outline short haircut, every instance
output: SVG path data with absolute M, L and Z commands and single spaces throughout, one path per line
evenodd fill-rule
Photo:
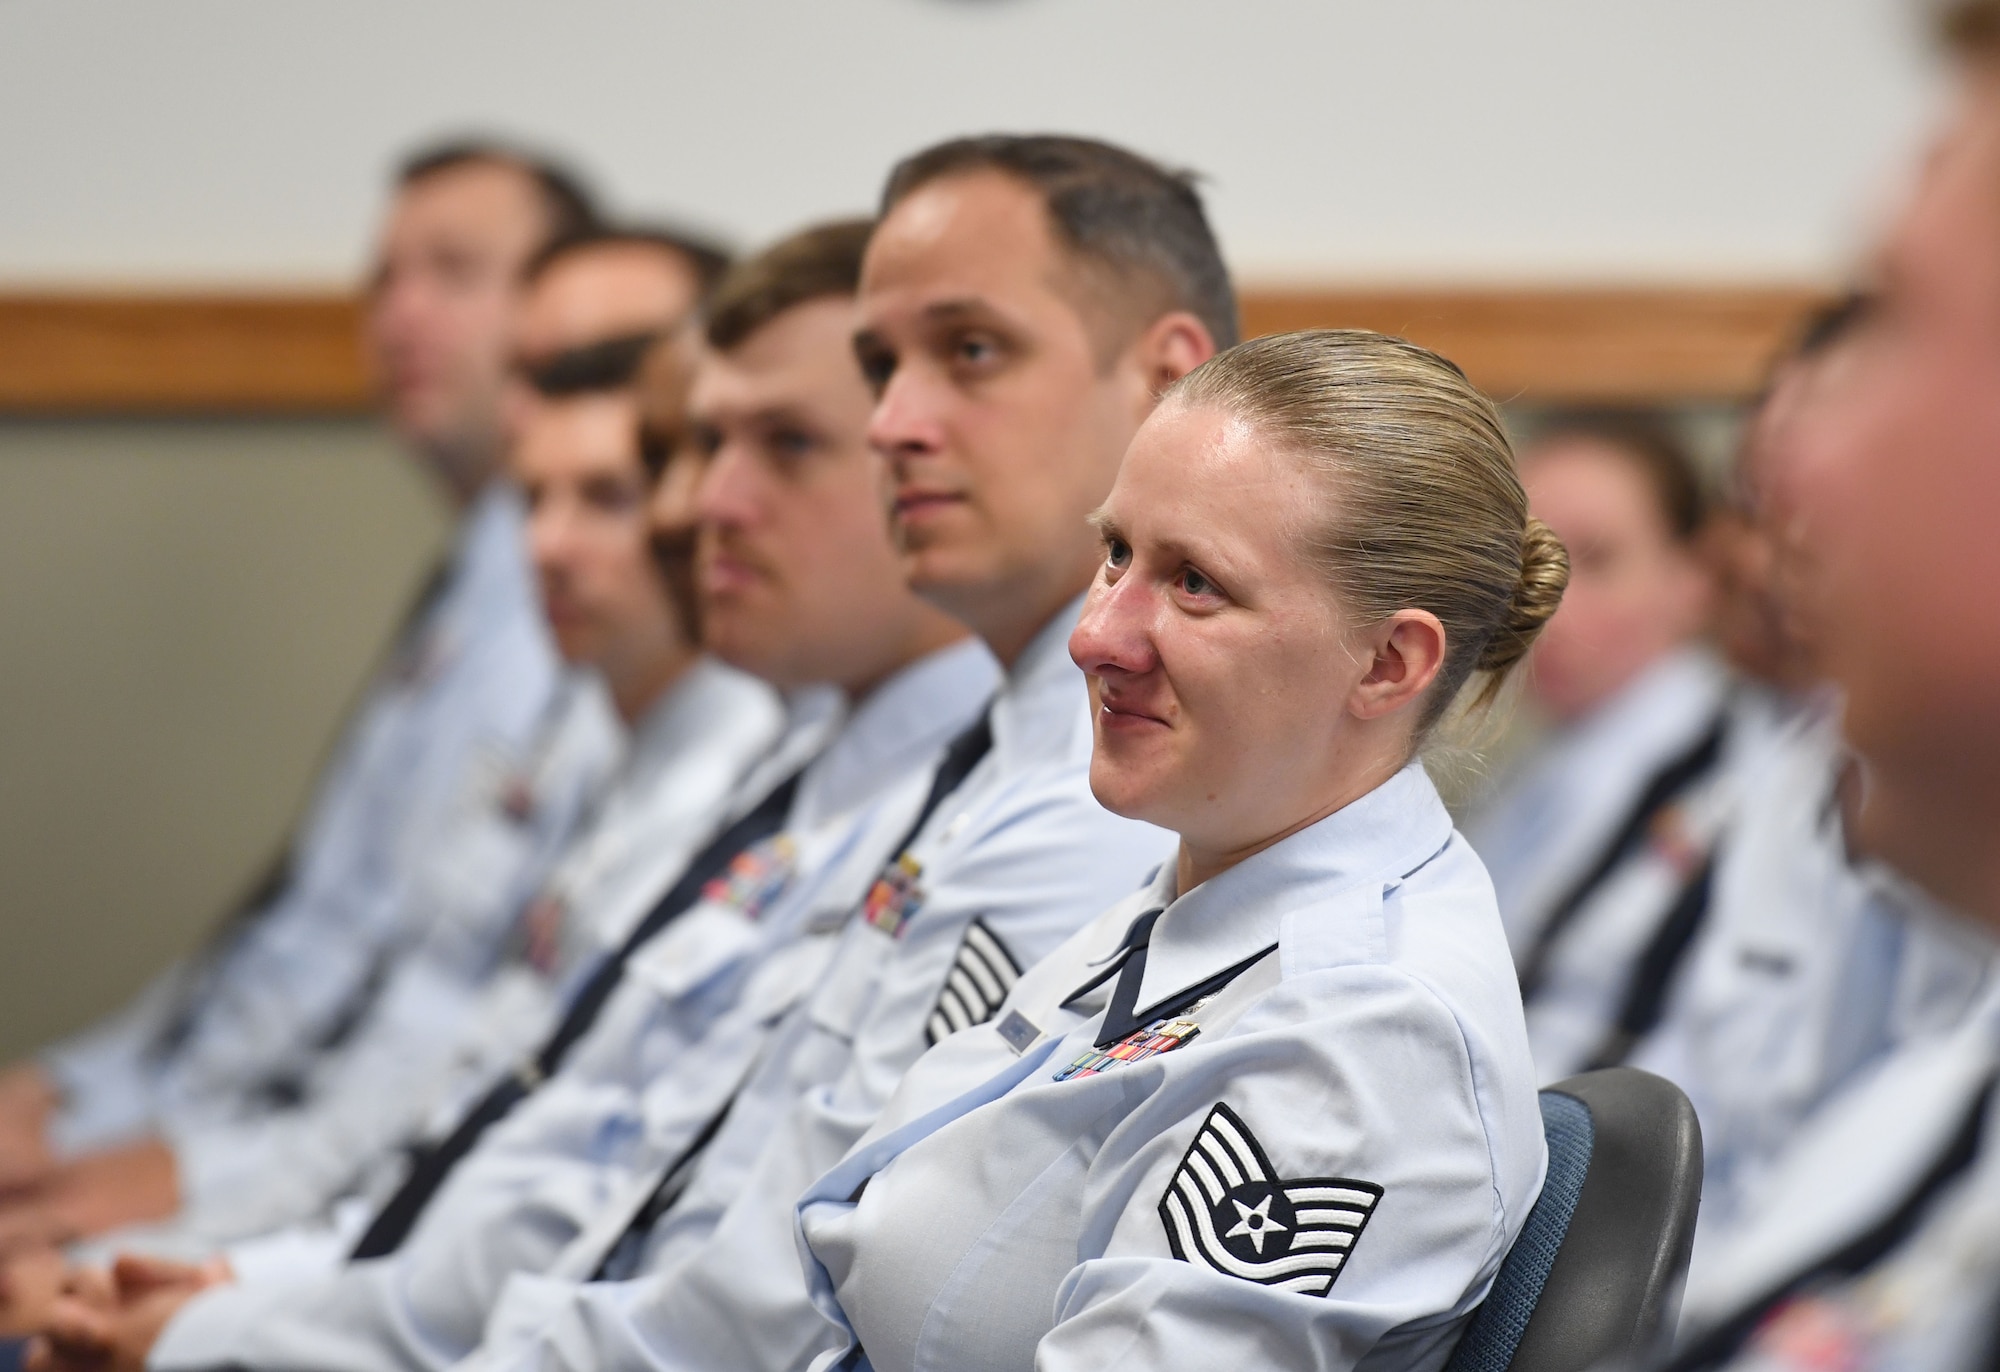
M 544 398 L 557 399 L 585 394 L 624 391 L 633 384 L 645 356 L 663 336 L 659 331 L 644 331 L 623 335 L 560 351 L 551 357 L 521 364 L 521 373 L 530 386 Z
M 798 231 L 737 264 L 723 279 L 710 298 L 704 331 L 710 347 L 729 352 L 784 312 L 819 298 L 841 296 L 852 297 L 858 290 L 862 262 L 874 221 L 854 219 L 826 222 Z
M 1093 139 L 1054 135 L 991 135 L 946 141 L 908 157 L 891 170 L 879 211 L 884 215 L 921 187 L 947 177 L 992 170 L 1013 178 L 1039 193 L 1058 243 L 1073 260 L 1105 281 L 1113 298 L 1120 331 L 1136 332 L 1170 310 L 1186 310 L 1202 322 L 1220 350 L 1238 342 L 1240 330 L 1236 298 L 1192 173 L 1166 168 L 1133 152 Z
M 1681 543 L 1693 539 L 1706 523 L 1709 503 L 1700 472 L 1686 444 L 1660 416 L 1647 410 L 1622 408 L 1583 408 L 1557 412 L 1536 429 L 1531 447 L 1538 449 L 1563 441 L 1592 442 L 1629 459 L 1642 475 L 1672 536 Z
M 1937 16 L 1937 31 L 1947 50 L 1964 57 L 1985 61 L 2000 59 L 2000 0 L 1954 0 L 1940 9 Z
M 595 198 L 578 175 L 553 158 L 498 139 L 470 138 L 447 141 L 421 148 L 404 159 L 396 171 L 395 184 L 402 189 L 444 173 L 471 166 L 488 165 L 512 169 L 526 178 L 540 201 L 546 217 L 547 238 L 551 241 L 591 230 L 602 222 Z
M 578 252 L 603 247 L 631 246 L 655 249 L 677 255 L 689 265 L 697 280 L 699 297 L 706 299 L 732 265 L 732 252 L 719 242 L 695 231 L 664 224 L 598 224 L 557 236 L 548 242 L 530 258 L 523 271 L 524 280 L 532 283 L 558 262 Z

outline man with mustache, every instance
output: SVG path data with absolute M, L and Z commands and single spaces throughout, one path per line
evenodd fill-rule
M 152 1136 L 180 1121 L 226 1112 L 303 1072 L 369 996 L 372 976 L 407 930 L 414 875 L 454 815 L 474 764 L 517 770 L 530 762 L 560 680 L 523 557 L 518 497 L 499 473 L 503 369 L 521 267 L 546 242 L 594 223 L 592 205 L 563 170 L 501 145 L 466 144 L 422 152 L 400 170 L 370 283 L 365 341 L 389 420 L 459 514 L 453 549 L 343 735 L 282 866 L 196 954 L 154 983 L 128 1010 L 0 1078 L 0 1177 L 13 1195 L 0 1229 L 11 1244 L 64 1239 L 171 1211 L 176 1195 L 173 1154 Z
M 602 230 L 561 240 L 530 264 L 520 316 L 524 377 L 559 376 L 562 385 L 516 398 L 510 472 L 529 503 L 528 549 L 566 675 L 526 767 L 479 769 L 412 883 L 412 937 L 393 949 L 354 1025 L 275 1101 L 175 1127 L 166 1140 L 179 1204 L 173 1223 L 109 1235 L 96 1251 L 204 1252 L 229 1243 L 238 1273 L 338 1256 L 355 1238 L 328 1220 L 342 1195 L 393 1180 L 400 1151 L 436 1109 L 476 1090 L 546 1032 L 564 993 L 662 882 L 713 836 L 728 794 L 776 735 L 780 711 L 766 688 L 698 655 L 691 618 L 668 582 L 685 582 L 685 553 L 656 569 L 647 553 L 646 471 L 640 460 L 630 338 L 680 332 L 662 354 L 681 375 L 655 399 L 655 409 L 684 403 L 693 271 L 687 250 L 657 234 Z M 55 1262 L 53 1253 L 22 1274 L 28 1286 Z M 305 1225 L 274 1242 L 254 1239 L 286 1225 Z M 608 761 L 622 752 L 625 758 L 604 795 Z M 21 1321 L 34 1303 L 17 1301 L 9 1316 Z
M 614 946 L 642 904 L 717 833 L 729 794 L 774 740 L 782 719 L 769 689 L 699 654 L 694 618 L 672 588 L 685 581 L 687 556 L 650 557 L 645 509 L 651 482 L 641 456 L 635 376 L 641 349 L 664 336 L 660 356 L 681 369 L 681 385 L 651 388 L 653 407 L 684 404 L 693 276 L 688 249 L 655 234 L 614 228 L 560 241 L 531 263 L 517 332 L 515 430 L 509 469 L 529 504 L 528 541 L 552 635 L 566 662 L 582 668 L 572 712 L 586 730 L 600 713 L 614 721 L 624 758 L 606 793 L 595 796 L 586 832 L 569 823 L 526 864 L 503 864 L 514 878 L 501 890 L 475 879 L 539 807 L 536 793 L 501 783 L 494 807 L 507 819 L 461 860 L 443 853 L 418 896 L 435 910 L 423 939 L 402 950 L 366 1020 L 302 1085 L 303 1107 L 225 1133 L 197 1205 L 178 1228 L 207 1248 L 316 1218 L 422 1131 L 427 1118 L 476 1091 L 547 1032 L 567 992 L 604 947 Z
M 672 408 L 651 395 L 648 450 L 664 460 L 654 516 L 670 552 L 698 509 L 697 576 L 704 636 L 712 652 L 788 691 L 792 727 L 727 808 L 735 823 L 688 868 L 725 856 L 675 909 L 685 873 L 600 967 L 574 996 L 563 1024 L 522 1071 L 511 1114 L 470 1140 L 429 1193 L 398 1192 L 362 1238 L 360 1259 L 328 1275 L 239 1285 L 215 1284 L 216 1271 L 132 1267 L 63 1311 L 52 1353 L 138 1365 L 165 1324 L 153 1365 L 412 1365 L 449 1361 L 471 1346 L 507 1273 L 545 1267 L 588 1224 L 698 1146 L 788 1009 L 820 981 L 839 925 L 927 805 L 946 742 L 979 715 L 997 675 L 989 654 L 958 625 L 908 592 L 881 510 L 879 462 L 861 436 L 868 400 L 848 355 L 852 286 L 868 225 L 841 223 L 800 234 L 740 268 L 718 292 L 707 327 L 715 353 L 697 368 L 689 449 L 672 431 Z M 649 381 L 676 387 L 679 368 L 656 352 L 646 363 Z M 760 838 L 722 852 L 763 811 L 774 816 Z
M 594 1252 L 581 1243 L 555 1278 L 517 1277 L 496 1309 L 481 1367 L 790 1368 L 805 1365 L 826 1331 L 807 1294 L 793 1232 L 793 1203 L 871 1124 L 903 1073 L 931 1042 L 992 1016 L 1013 977 L 1130 889 L 1172 850 L 1169 835 L 1104 813 L 1089 794 L 1090 701 L 1065 645 L 1102 552 L 1085 517 L 1105 498 L 1129 440 L 1164 387 L 1236 338 L 1234 298 L 1198 196 L 1187 179 L 1122 149 L 1080 138 L 999 136 L 950 142 L 914 155 L 892 172 L 862 278 L 856 352 L 876 394 L 868 436 L 893 471 L 895 523 L 917 591 L 975 628 L 1009 672 L 990 716 L 993 749 L 907 849 L 846 933 L 828 987 L 798 1014 L 795 1051 L 753 1077 L 700 1166 Z M 1147 702 L 1123 699 L 1107 708 L 1143 711 Z

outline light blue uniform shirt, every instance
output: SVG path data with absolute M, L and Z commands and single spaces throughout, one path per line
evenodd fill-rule
M 1990 993 L 1954 1032 L 1903 1047 L 1819 1110 L 1766 1173 L 1731 1230 L 1691 1271 L 1683 1305 L 1680 1337 L 1687 1342 L 1726 1321 L 1751 1301 L 1851 1243 L 1904 1205 L 1961 1132 L 2000 1071 L 2000 999 Z M 1948 1372 L 1985 1367 L 2000 1300 L 2000 1124 L 1989 1096 L 1977 1157 L 1963 1174 L 1936 1194 L 1911 1235 L 1859 1276 L 1808 1290 L 1768 1318 L 1735 1364 L 1740 1369 L 1881 1369 L 1885 1372 Z
M 1696 1261 L 1760 1187 L 1760 1173 L 1819 1105 L 1893 1047 L 1954 1028 L 1980 993 L 1987 961 L 1983 943 L 1935 913 L 1912 889 L 1849 855 L 1835 788 L 1847 760 L 1830 701 L 1797 710 L 1747 779 L 1736 815 L 1721 839 L 1709 915 L 1664 1020 L 1630 1060 L 1681 1085 L 1696 1108 L 1703 1129 L 1705 1174 Z
M 174 1135 L 182 1168 L 183 1212 L 176 1230 L 201 1251 L 316 1217 L 419 1136 L 433 1112 L 464 1103 L 552 1031 L 561 1005 L 584 971 L 623 940 L 651 900 L 715 834 L 746 771 L 773 745 L 782 723 L 782 706 L 768 686 L 716 662 L 700 659 L 641 718 L 611 791 L 598 797 L 585 832 L 576 834 L 582 807 L 571 804 L 559 822 L 546 814 L 561 802 L 545 783 L 532 789 L 542 850 L 524 863 L 513 854 L 527 824 L 496 794 L 447 835 L 420 888 L 437 911 L 413 947 L 399 957 L 382 994 L 350 1041 L 315 1065 L 302 1105 L 195 1134 L 193 1148 Z M 574 771 L 578 753 L 602 758 L 589 706 L 605 709 L 593 693 L 578 700 L 584 712 L 539 772 Z M 499 890 L 490 883 L 514 872 Z
M 1688 749 L 1711 727 L 1723 705 L 1729 679 L 1719 663 L 1703 650 L 1688 648 L 1669 653 L 1587 717 L 1553 733 L 1533 754 L 1514 766 L 1497 791 L 1469 814 L 1463 831 L 1488 868 L 1516 958 L 1524 956 L 1555 907 L 1601 855 L 1649 781 L 1666 762 Z
M 783 833 L 755 849 L 634 956 L 594 1027 L 558 1073 L 489 1133 L 456 1169 L 397 1253 L 317 1278 L 220 1288 L 197 1297 L 170 1323 L 149 1359 L 155 1367 L 210 1367 L 222 1363 L 343 1369 L 445 1366 L 471 1349 L 505 1278 L 515 1270 L 545 1270 L 593 1219 L 631 1202 L 727 1103 L 785 1010 L 814 984 L 836 929 L 920 805 L 944 743 L 978 715 L 997 675 L 990 654 L 969 640 L 916 663 L 870 694 L 828 743 L 825 729 L 794 729 L 812 740 L 807 755 L 760 767 L 732 811 L 741 812 L 810 757 Z
M 1363 798 L 1178 897 L 1170 868 L 1024 977 L 999 1020 L 946 1041 L 912 1070 L 874 1133 L 808 1191 L 797 1210 L 801 1250 L 832 1341 L 814 1366 L 835 1367 L 857 1343 L 874 1369 L 1249 1368 L 1439 1367 L 1525 1220 L 1546 1167 L 1542 1125 L 1510 958 L 1484 869 L 1452 825 L 1421 766 L 1414 764 Z M 1115 956 L 1135 916 L 1159 908 L 1135 1005 L 1152 1026 L 1106 1054 L 1095 1047 L 1117 976 L 1074 998 Z M 1191 1007 L 1148 1016 L 1153 1008 L 1248 962 L 1248 968 Z
M 58 1147 L 74 1152 L 142 1134 L 179 1110 L 206 1110 L 306 1069 L 320 1042 L 365 996 L 386 952 L 408 936 L 403 920 L 414 871 L 444 826 L 472 768 L 514 768 L 534 742 L 560 677 L 525 556 L 523 514 L 517 492 L 496 482 L 472 505 L 461 524 L 445 587 L 374 684 L 343 737 L 293 845 L 290 874 L 281 892 L 217 948 L 159 979 L 127 1013 L 45 1052 L 40 1061 L 64 1093 L 64 1107 L 52 1131 Z M 170 1053 L 156 1050 L 178 1020 L 186 1030 Z
M 1712 862 L 1734 871 L 1746 858 L 1734 831 L 1765 781 L 1781 727 L 1768 696 L 1741 688 L 1728 702 L 1714 762 L 1657 811 L 1643 835 L 1574 911 L 1561 930 L 1546 937 L 1538 974 L 1525 989 L 1530 1040 L 1542 1082 L 1551 1083 L 1594 1066 L 1601 1055 L 1616 1062 L 1625 1043 L 1619 1019 L 1649 969 L 1643 966 L 1705 870 L 1709 869 L 1707 928 L 1715 923 L 1714 907 L 1725 902 L 1736 883 L 1715 873 Z M 1700 930 L 1665 982 L 1670 998 L 1685 981 L 1700 942 Z
M 1085 682 L 1066 652 L 1080 600 L 1045 625 L 1015 664 L 991 711 L 992 749 L 914 840 L 903 877 L 843 929 L 825 976 L 783 1026 L 684 1195 L 654 1228 L 636 1280 L 579 1284 L 604 1251 L 582 1242 L 554 1278 L 516 1277 L 496 1309 L 479 1364 L 575 1368 L 799 1367 L 822 1334 L 795 1255 L 791 1206 L 800 1192 L 869 1129 L 904 1073 L 934 1039 L 990 1017 L 1019 970 L 1037 962 L 1172 855 L 1172 835 L 1105 812 L 1087 787 L 1092 733 Z

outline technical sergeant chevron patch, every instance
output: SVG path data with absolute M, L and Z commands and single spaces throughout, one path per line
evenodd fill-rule
M 927 1041 L 933 1046 L 955 1032 L 990 1020 L 1020 977 L 1020 969 L 1005 946 L 980 919 L 975 919 L 967 928 L 938 1001 L 926 1025 Z
M 1345 1178 L 1280 1179 L 1246 1124 L 1224 1104 L 1214 1105 L 1175 1173 L 1158 1207 L 1174 1257 L 1190 1262 L 1200 1261 L 1224 1274 L 1309 1295 L 1323 1296 L 1330 1290 L 1384 1191 L 1379 1185 Z

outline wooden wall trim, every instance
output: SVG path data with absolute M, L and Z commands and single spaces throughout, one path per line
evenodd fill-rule
M 1243 307 L 1246 334 L 1325 326 L 1361 327 L 1408 337 L 1453 359 L 1486 391 L 1501 401 L 1642 403 L 1743 398 L 1757 391 L 1770 364 L 1809 311 L 1829 298 L 1823 289 L 1788 285 L 1751 287 L 1373 289 L 1246 292 Z
M 244 294 L 23 294 L 0 294 L 0 413 L 264 414 L 349 413 L 367 409 L 368 392 L 359 339 L 360 313 L 357 300 L 339 293 Z
M 1502 400 L 1644 402 L 1738 398 L 1754 391 L 1773 353 L 1824 292 L 1810 287 L 1780 286 L 1425 288 L 1260 287 L 1242 294 L 1246 334 L 1325 326 L 1363 327 L 1402 334 L 1452 357 L 1482 386 Z M 359 302 L 343 294 L 76 294 L 0 292 L 0 414 L 337 414 L 363 411 L 370 403 L 358 341 Z

